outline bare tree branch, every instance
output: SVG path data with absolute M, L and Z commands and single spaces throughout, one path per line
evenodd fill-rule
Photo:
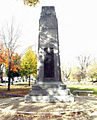
M 91 56 L 89 55 L 90 56 L 81 55 L 77 57 L 80 67 L 79 66 L 80 70 L 80 71 L 83 75 L 85 77 L 87 73 L 87 69 L 88 67 L 91 63 L 91 58 L 90 60 Z
M 12 56 L 14 52 L 15 48 L 16 50 L 16 45 L 17 41 L 20 37 L 20 32 L 19 28 L 17 28 L 13 25 L 15 25 L 13 19 L 12 20 L 12 21 L 10 25 L 8 23 L 7 26 L 3 28 L 0 34 L 1 39 L 4 43 L 5 47 L 8 51 L 9 61 L 9 65 L 8 74 L 9 72 L 8 77 L 8 90 L 10 90 L 10 76 L 11 64 Z

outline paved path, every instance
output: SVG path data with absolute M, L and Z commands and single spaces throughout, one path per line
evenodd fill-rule
M 70 102 L 64 103 L 26 103 L 24 102 L 24 98 L 16 97 L 17 98 L 12 98 L 0 99 L 0 120 L 3 120 L 4 116 L 6 117 L 6 115 L 11 114 L 11 115 L 17 113 L 15 112 L 21 113 L 32 114 L 36 115 L 34 114 L 46 114 L 50 113 L 59 115 L 61 112 L 61 114 L 64 113 L 76 112 L 85 111 L 91 111 L 89 110 L 94 111 L 94 109 L 96 113 L 93 117 L 97 118 L 97 110 L 96 112 L 97 108 L 97 97 L 96 97 L 80 96 L 79 97 L 75 97 L 75 102 L 71 103 Z M 89 118 L 89 115 L 88 116 Z

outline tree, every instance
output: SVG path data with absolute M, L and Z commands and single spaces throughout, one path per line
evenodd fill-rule
M 71 72 L 72 70 L 70 66 L 69 65 L 63 68 L 62 66 L 62 74 L 63 78 L 62 79 L 66 78 L 67 79 L 69 80 L 70 78 Z
M 8 58 L 7 58 L 9 66 L 8 71 L 8 90 L 10 90 L 10 74 L 11 66 L 12 62 L 11 64 L 13 57 L 12 59 L 15 49 L 16 49 L 16 45 L 17 41 L 20 37 L 21 33 L 19 27 L 15 27 L 15 23 L 14 25 L 13 19 L 11 23 L 12 24 L 8 24 L 2 28 L 0 35 L 1 39 L 4 43 L 6 49 L 8 53 Z
M 4 49 L 3 49 L 1 50 L 0 51 L 0 66 L 5 63 L 5 58 L 4 58 L 6 54 L 5 53 Z
M 79 67 L 75 67 L 74 69 L 73 67 L 72 74 L 73 75 L 71 75 L 73 79 L 75 79 L 79 82 L 80 82 L 84 75 L 83 74 L 80 70 Z
M 5 59 L 4 60 L 5 55 L 4 54 L 4 50 L 2 48 L 0 51 L 0 72 L 1 84 L 3 81 L 3 70 Z
M 10 78 L 14 79 L 12 78 L 14 77 L 13 73 L 19 73 L 17 72 L 21 69 L 20 64 L 20 62 L 21 56 L 16 53 L 13 53 L 11 57 L 11 60 L 10 69 L 11 67 L 10 72 Z M 8 50 L 4 50 L 4 49 L 0 52 L 0 56 L 1 60 L 0 58 L 0 63 L 4 66 L 6 70 L 7 76 L 9 75 L 9 54 Z
M 92 82 L 94 82 L 93 79 L 96 79 L 97 82 L 97 62 L 93 62 L 91 65 L 90 67 L 89 65 L 88 72 L 88 77 L 92 79 Z
M 38 0 L 23 0 L 25 5 L 34 6 L 40 1 Z
M 1 84 L 3 81 L 3 72 L 2 65 L 0 65 L 0 74 Z
M 37 60 L 36 55 L 33 51 L 31 47 L 30 46 L 22 59 L 21 64 L 22 69 L 21 72 L 22 76 L 24 76 L 29 77 L 29 87 L 30 85 L 30 75 L 32 74 L 36 79 L 37 73 Z
M 20 70 L 19 68 L 17 73 L 17 71 L 10 71 L 10 75 L 12 79 L 12 82 L 11 82 L 13 86 L 14 77 L 19 77 L 20 75 Z M 8 71 L 6 69 L 6 73 L 8 77 Z
M 82 55 L 81 55 L 77 57 L 79 63 L 79 67 L 80 71 L 79 71 L 81 76 L 83 76 L 80 78 L 84 79 L 86 77 L 87 73 L 87 69 L 88 67 L 91 63 L 91 61 L 90 56 Z
M 21 67 L 20 65 L 21 61 L 21 56 L 16 53 L 14 53 L 11 58 L 11 62 L 10 67 L 11 68 L 10 71 L 10 78 L 12 78 L 12 83 L 13 85 L 14 77 L 19 76 L 19 74 Z M 5 65 L 7 77 L 9 74 L 7 73 L 9 73 L 8 69 L 9 71 L 9 59 L 8 54 L 6 54 L 5 59 Z M 7 51 L 7 53 L 8 53 L 8 52 Z

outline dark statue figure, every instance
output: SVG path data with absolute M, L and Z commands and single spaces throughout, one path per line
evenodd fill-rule
M 53 48 L 45 48 L 44 50 L 45 54 L 44 63 L 44 77 L 47 78 L 45 77 L 50 78 L 54 77 L 54 55 Z

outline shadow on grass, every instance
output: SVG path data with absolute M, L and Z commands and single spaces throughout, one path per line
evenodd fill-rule
M 92 87 L 88 88 L 89 87 L 86 88 L 82 87 L 84 88 L 78 87 L 67 87 L 70 89 L 71 93 L 75 95 L 76 94 L 72 91 L 77 90 L 87 90 L 90 91 L 88 90 L 93 91 L 95 92 L 93 94 L 97 96 L 97 88 L 90 88 Z

